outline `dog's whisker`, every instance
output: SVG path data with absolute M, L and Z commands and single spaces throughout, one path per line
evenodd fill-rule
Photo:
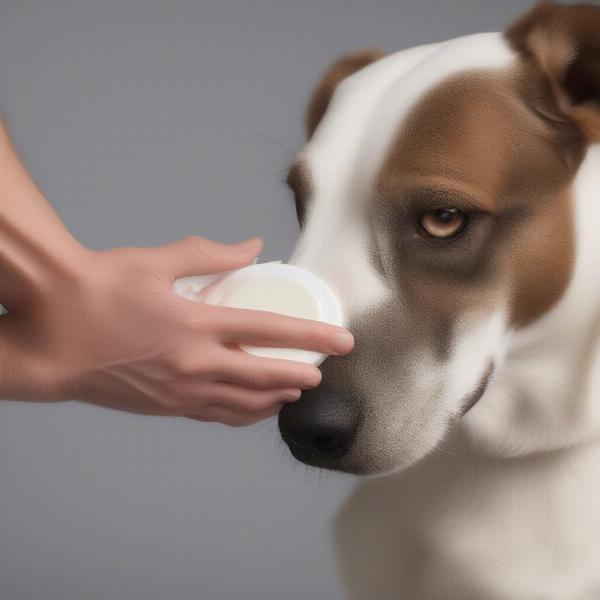
M 287 151 L 293 161 L 296 157 L 296 153 L 280 141 L 273 137 L 269 135 L 256 131 L 253 132 L 253 133 L 264 139 L 268 140 L 274 143 L 279 146 L 283 149 Z

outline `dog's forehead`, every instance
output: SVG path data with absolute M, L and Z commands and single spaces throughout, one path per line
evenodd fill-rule
M 484 33 L 459 38 L 442 43 L 416 47 L 387 56 L 355 74 L 340 84 L 322 121 L 302 153 L 302 159 L 310 173 L 314 192 L 330 192 L 329 187 L 343 185 L 343 180 L 361 178 L 363 185 L 371 183 L 376 171 L 382 164 L 400 126 L 422 98 L 443 81 L 461 73 L 475 70 L 500 69 L 514 62 L 515 54 L 500 33 Z M 447 118 L 450 123 L 455 116 L 448 113 Z M 354 181 L 353 186 L 360 186 L 361 182 Z M 353 168 L 360 163 L 360 172 Z

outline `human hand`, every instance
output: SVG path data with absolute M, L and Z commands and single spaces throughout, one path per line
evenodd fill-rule
M 230 270 L 250 264 L 261 250 L 261 242 L 255 239 L 239 244 L 225 245 L 194 236 L 165 246 L 153 248 L 122 248 L 96 252 L 83 249 L 74 259 L 71 267 L 58 273 L 48 272 L 40 279 L 39 292 L 29 297 L 27 305 L 0 318 L 3 343 L 0 370 L 0 396 L 5 398 L 54 401 L 76 399 L 121 410 L 146 414 L 184 416 L 206 421 L 217 421 L 234 426 L 245 425 L 274 415 L 284 403 L 298 399 L 302 390 L 319 385 L 321 374 L 315 366 L 290 361 L 256 357 L 239 350 L 238 344 L 301 348 L 328 354 L 346 354 L 353 346 L 352 334 L 335 326 L 268 313 L 194 303 L 173 293 L 170 286 L 176 278 Z

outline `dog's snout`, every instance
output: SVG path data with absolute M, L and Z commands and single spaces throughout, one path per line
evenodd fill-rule
M 300 401 L 284 406 L 279 416 L 279 426 L 282 437 L 289 447 L 295 458 L 309 464 L 317 466 L 329 466 L 346 455 L 353 442 L 358 424 L 358 416 L 357 403 L 348 397 L 344 397 L 320 387 L 304 393 Z

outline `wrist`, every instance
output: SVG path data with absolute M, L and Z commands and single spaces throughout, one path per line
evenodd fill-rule
M 0 121 L 0 302 L 11 311 L 45 290 L 48 282 L 70 276 L 77 270 L 80 258 L 86 251 L 68 230 L 56 212 L 48 202 L 27 171 L 19 158 L 6 130 Z
M 24 348 L 20 342 L 12 316 L 2 316 L 0 320 L 0 325 L 2 329 L 2 337 L 0 341 L 0 398 L 6 400 L 27 400 L 32 399 L 38 395 L 30 392 L 35 385 L 33 375 L 33 348 L 28 352 L 23 352 Z
M 90 252 L 75 240 L 66 237 L 54 244 L 49 244 L 44 240 L 27 239 L 22 235 L 18 241 L 8 240 L 9 248 L 0 248 L 0 280 L 3 284 L 0 288 L 0 303 L 5 304 L 10 311 L 23 307 L 29 303 L 54 291 L 64 283 L 76 281 Z

